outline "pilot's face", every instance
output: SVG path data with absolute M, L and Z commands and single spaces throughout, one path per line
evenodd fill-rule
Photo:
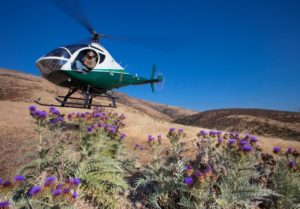
M 90 52 L 89 51 L 88 56 L 90 59 L 94 57 L 94 53 L 92 52 Z

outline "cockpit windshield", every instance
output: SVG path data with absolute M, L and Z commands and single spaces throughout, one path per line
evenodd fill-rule
M 64 48 L 68 49 L 70 52 L 72 54 L 77 51 L 77 50 L 81 48 L 88 47 L 88 45 L 86 44 L 79 44 L 77 45 L 73 45 L 65 46 Z
M 44 56 L 47 57 L 57 57 L 70 58 L 71 55 L 70 54 L 68 51 L 62 48 L 57 48 L 59 49 L 56 49 L 52 51 L 46 55 Z

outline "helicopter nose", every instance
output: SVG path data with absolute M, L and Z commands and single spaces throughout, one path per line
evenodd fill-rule
M 67 63 L 67 61 L 65 60 L 57 59 L 41 58 L 36 63 L 37 68 L 39 69 L 43 76 L 43 77 L 47 77 L 51 75 L 52 73 L 57 71 L 60 70 L 63 65 Z

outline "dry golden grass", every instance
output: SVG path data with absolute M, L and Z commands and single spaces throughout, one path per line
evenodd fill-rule
M 28 113 L 28 106 L 34 104 L 34 99 L 40 97 L 42 102 L 50 104 L 57 104 L 53 98 L 57 94 L 66 91 L 53 85 L 45 80 L 37 77 L 7 70 L 0 70 L 0 85 L 1 89 L 0 96 L 0 163 L 1 163 L 0 172 L 0 177 L 7 177 L 15 174 L 16 168 L 31 160 L 25 156 L 35 151 L 35 144 L 37 141 L 37 136 L 34 130 L 34 121 Z M 171 123 L 167 116 L 150 106 L 145 105 L 140 108 L 136 108 L 136 104 L 137 100 L 132 100 L 132 104 L 127 99 L 127 103 L 118 105 L 116 109 L 112 108 L 111 111 L 125 114 L 126 118 L 126 126 L 123 131 L 127 134 L 126 143 L 131 150 L 136 143 L 146 145 L 147 135 L 151 133 L 154 137 L 159 134 L 166 135 L 170 127 L 179 128 L 183 128 L 189 140 L 196 138 L 196 134 L 202 128 Z M 283 140 L 279 138 L 258 136 L 259 142 L 263 150 L 267 152 L 271 152 L 273 146 L 279 146 L 285 148 L 292 146 L 300 151 L 300 142 Z M 86 109 L 66 108 L 58 108 L 61 112 L 66 114 L 72 112 L 86 112 Z M 38 106 L 39 109 L 48 110 L 47 106 Z M 191 114 L 193 111 L 187 111 L 186 114 Z M 14 92 L 18 96 L 12 96 Z M 137 105 L 141 106 L 142 102 Z M 96 100 L 99 102 L 104 100 Z M 160 113 L 161 117 L 157 117 Z M 184 113 L 182 109 L 180 111 Z

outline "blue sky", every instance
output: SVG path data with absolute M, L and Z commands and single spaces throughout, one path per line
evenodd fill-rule
M 154 62 L 157 66 L 158 71 L 162 72 L 166 80 L 163 89 L 152 94 L 149 86 L 133 86 L 120 89 L 120 91 L 139 98 L 160 103 L 185 107 L 196 110 L 204 110 L 235 107 L 250 108 L 262 108 L 295 111 L 300 109 L 300 1 L 294 0 L 281 1 L 273 0 L 222 0 L 200 1 L 195 0 L 179 1 L 138 0 L 115 1 L 87 0 L 82 2 L 83 8 L 91 23 L 99 32 L 118 35 L 153 37 L 161 37 L 156 43 L 152 42 L 142 44 L 138 40 L 135 44 L 114 40 L 103 40 L 102 44 L 108 49 L 115 59 L 125 66 L 127 71 L 141 75 L 150 76 L 151 67 Z M 0 67 L 21 70 L 28 73 L 39 75 L 39 71 L 35 67 L 35 60 L 44 54 L 60 46 L 73 44 L 90 36 L 80 25 L 52 5 L 50 0 L 31 1 L 19 0 L 1 1 L 0 24 L 1 29 L 0 42 Z M 164 41 L 166 37 L 173 37 L 168 41 Z

